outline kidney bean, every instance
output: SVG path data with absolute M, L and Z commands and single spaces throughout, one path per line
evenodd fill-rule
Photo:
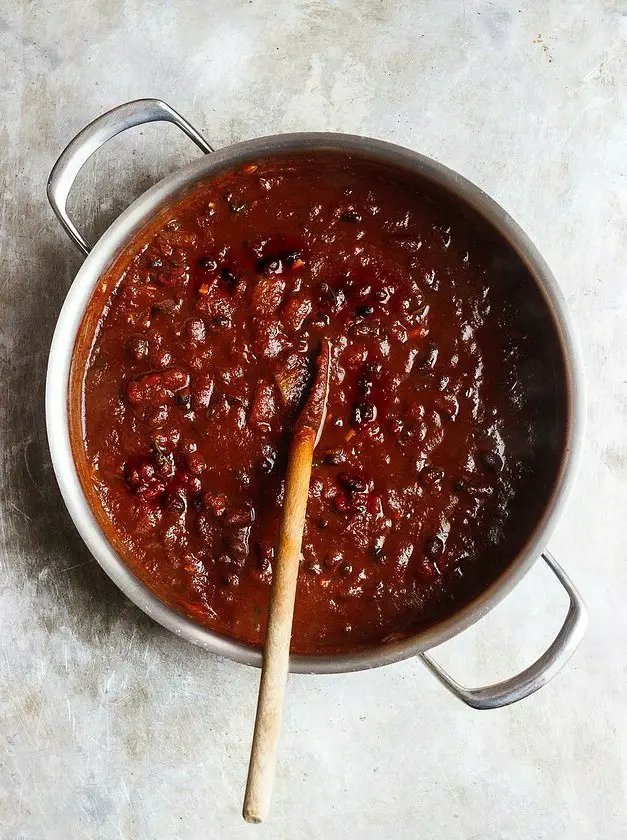
M 225 525 L 232 526 L 238 526 L 250 525 L 255 519 L 255 509 L 249 504 L 238 506 L 233 506 L 227 507 L 222 518 Z
M 174 393 L 186 387 L 189 383 L 189 375 L 179 368 L 171 368 L 160 372 L 149 373 L 129 381 L 126 390 L 128 400 L 131 404 L 136 406 L 144 404 L 160 404 L 173 397 Z
M 162 405 L 157 408 L 146 415 L 146 425 L 150 428 L 158 428 L 164 425 L 168 419 L 168 405 Z
M 253 305 L 255 312 L 264 317 L 274 315 L 281 305 L 286 287 L 285 281 L 280 278 L 272 277 L 263 277 L 257 281 L 253 293 Z
M 211 513 L 214 517 L 218 518 L 222 517 L 227 507 L 228 501 L 225 495 L 218 493 L 213 493 L 209 491 L 202 493 L 201 497 L 203 509 Z
M 248 556 L 249 550 L 250 527 L 239 528 L 224 536 L 224 544 L 227 552 L 237 566 L 243 566 Z
M 282 321 L 287 331 L 291 333 L 295 333 L 299 331 L 312 311 L 312 301 L 308 298 L 291 297 L 285 305 L 282 311 Z
M 201 374 L 194 379 L 192 385 L 193 403 L 196 410 L 205 410 L 209 408 L 214 390 L 214 378 L 208 374 Z
M 182 298 L 165 298 L 153 304 L 153 309 L 154 311 L 171 317 L 177 313 L 181 307 L 182 303 Z
M 277 411 L 277 404 L 275 396 L 275 388 L 273 384 L 263 381 L 258 382 L 250 413 L 250 423 L 257 428 L 267 431 L 271 430 L 271 425 Z
M 137 361 L 141 361 L 147 357 L 150 349 L 148 339 L 142 335 L 133 335 L 127 340 L 126 347 L 131 357 Z
M 192 342 L 196 344 L 200 344 L 204 342 L 206 337 L 206 329 L 204 321 L 198 317 L 193 317 L 186 320 L 185 328 L 187 335 Z
M 264 318 L 258 320 L 255 326 L 255 334 L 254 347 L 256 352 L 263 357 L 269 359 L 276 357 L 288 346 L 288 341 L 287 337 L 283 331 L 281 322 L 274 318 Z
M 145 459 L 135 458 L 127 461 L 124 465 L 123 473 L 127 486 L 140 497 L 147 501 L 154 500 L 164 492 L 166 487 L 166 483 L 161 475 L 159 475 L 152 459 L 144 458 Z
M 187 508 L 187 499 L 184 493 L 180 491 L 168 492 L 165 499 L 165 508 L 178 512 L 184 512 Z
M 162 349 L 157 349 L 150 354 L 150 360 L 155 367 L 166 368 L 172 363 L 172 354 L 168 350 Z
M 293 407 L 299 402 L 304 393 L 308 381 L 310 377 L 309 366 L 307 359 L 295 354 L 291 354 L 284 362 L 280 363 L 275 374 L 275 380 L 284 404 Z
M 207 464 L 201 453 L 196 452 L 188 454 L 187 459 L 188 470 L 194 475 L 199 476 L 206 470 Z
M 165 426 L 162 430 L 157 430 L 153 437 L 152 443 L 154 447 L 158 447 L 165 451 L 168 450 L 173 450 L 177 447 L 181 434 L 179 429 L 173 426 L 169 427 Z

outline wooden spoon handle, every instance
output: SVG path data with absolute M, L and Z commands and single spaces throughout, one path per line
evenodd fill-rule
M 253 739 L 243 810 L 244 820 L 259 824 L 268 814 L 274 778 L 277 752 L 284 702 L 285 687 L 289 666 L 289 656 L 294 605 L 315 440 L 315 431 L 303 427 L 296 434 L 291 445 L 287 469 L 284 507 L 277 553 L 274 566 L 262 671 Z

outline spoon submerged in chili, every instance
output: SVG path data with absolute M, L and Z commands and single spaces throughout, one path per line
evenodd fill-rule
M 289 659 L 293 614 L 314 449 L 319 440 L 326 416 L 331 366 L 331 350 L 329 342 L 324 341 L 319 354 L 315 378 L 308 398 L 294 426 L 289 452 L 283 510 L 271 591 L 257 710 L 243 811 L 246 822 L 259 823 L 267 816 L 274 777 Z

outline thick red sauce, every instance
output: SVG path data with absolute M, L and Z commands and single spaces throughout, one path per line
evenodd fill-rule
M 82 425 L 73 445 L 98 517 L 132 570 L 166 602 L 210 628 L 256 645 L 262 642 L 284 486 L 286 455 L 291 426 L 306 396 L 322 336 L 332 341 L 333 359 L 328 415 L 314 461 L 293 631 L 293 650 L 304 654 L 348 650 L 402 636 L 448 616 L 493 581 L 528 540 L 554 485 L 561 457 L 566 419 L 562 356 L 545 303 L 519 260 L 483 223 L 412 175 L 335 152 L 260 160 L 201 185 L 140 237 L 110 272 L 86 316 L 74 359 Z

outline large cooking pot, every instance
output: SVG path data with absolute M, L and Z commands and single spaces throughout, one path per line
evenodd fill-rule
M 260 650 L 210 631 L 165 605 L 130 570 L 118 556 L 97 523 L 81 487 L 71 450 L 68 417 L 69 375 L 75 339 L 84 314 L 100 278 L 131 240 L 160 210 L 176 201 L 200 180 L 259 157 L 298 150 L 339 149 L 413 171 L 480 214 L 517 253 L 542 292 L 563 352 L 566 372 L 567 416 L 563 456 L 552 494 L 528 542 L 492 585 L 451 617 L 408 638 L 355 653 L 319 656 L 292 656 L 289 667 L 293 672 L 336 673 L 375 667 L 418 655 L 437 678 L 458 697 L 475 708 L 493 708 L 509 704 L 529 695 L 550 680 L 570 658 L 582 639 L 587 621 L 585 607 L 567 575 L 545 549 L 560 514 L 573 479 L 582 441 L 583 398 L 582 377 L 576 345 L 565 303 L 551 271 L 526 235 L 501 207 L 465 178 L 423 155 L 389 143 L 351 135 L 324 133 L 296 133 L 255 139 L 214 151 L 198 132 L 168 105 L 151 98 L 121 105 L 92 122 L 71 141 L 54 166 L 48 182 L 48 196 L 53 209 L 66 232 L 86 257 L 65 299 L 51 344 L 46 387 L 46 422 L 52 462 L 66 506 L 87 547 L 113 581 L 141 609 L 172 632 L 211 651 L 243 663 L 260 666 L 262 655 Z M 564 624 L 552 644 L 534 664 L 516 676 L 498 684 L 476 689 L 462 687 L 436 664 L 426 651 L 453 637 L 482 617 L 507 595 L 541 555 L 569 595 L 570 605 Z M 174 122 L 206 155 L 160 181 L 122 213 L 92 248 L 67 216 L 66 201 L 77 173 L 90 155 L 108 140 L 128 128 L 154 121 Z

